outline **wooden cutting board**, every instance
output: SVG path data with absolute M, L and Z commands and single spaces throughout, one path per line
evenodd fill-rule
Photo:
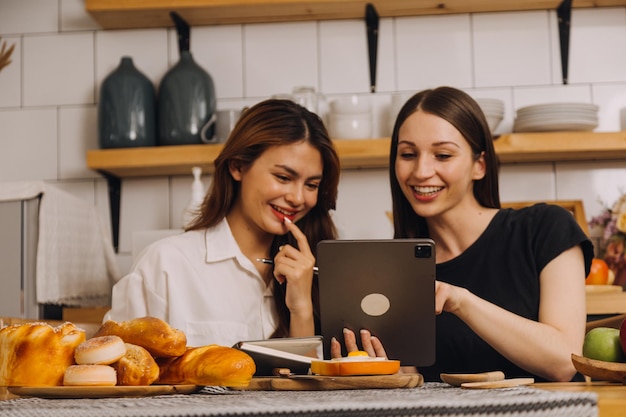
M 424 381 L 422 374 L 417 373 L 413 374 L 376 375 L 362 376 L 329 376 L 307 375 L 298 375 L 287 377 L 254 377 L 248 387 L 241 389 L 248 390 L 255 390 L 278 391 L 282 390 L 291 391 L 308 391 L 331 390 L 362 389 L 381 389 L 404 388 L 413 388 L 422 385 Z

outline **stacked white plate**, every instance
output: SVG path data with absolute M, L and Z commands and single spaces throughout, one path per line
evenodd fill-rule
M 502 100 L 489 98 L 477 98 L 476 101 L 482 109 L 491 131 L 493 133 L 502 120 L 504 116 L 504 103 Z
M 598 106 L 593 104 L 583 103 L 551 103 L 528 106 L 517 110 L 513 128 L 513 132 L 535 132 L 558 131 L 591 131 L 598 126 Z

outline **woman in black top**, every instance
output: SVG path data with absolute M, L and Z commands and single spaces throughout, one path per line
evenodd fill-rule
M 586 322 L 585 281 L 593 255 L 593 246 L 569 212 L 559 206 L 541 204 L 519 210 L 501 209 L 498 188 L 498 162 L 489 128 L 480 108 L 468 94 L 454 88 L 441 87 L 418 93 L 408 100 L 399 113 L 392 136 L 390 156 L 390 170 L 395 238 L 430 237 L 436 242 L 437 275 L 435 300 L 437 316 L 436 362 L 434 366 L 419 369 L 427 381 L 439 381 L 439 373 L 468 373 L 503 370 L 507 377 L 533 376 L 539 380 L 570 381 L 576 372 L 571 360 L 571 353 L 581 354 Z M 374 337 L 364 347 L 371 355 L 384 356 L 384 348 Z M 346 337 L 347 349 L 356 349 L 351 337 Z

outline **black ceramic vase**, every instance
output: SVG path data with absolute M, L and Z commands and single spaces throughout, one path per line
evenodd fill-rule
M 173 145 L 211 143 L 215 141 L 216 101 L 214 84 L 210 74 L 195 62 L 189 50 L 189 25 L 176 14 L 172 13 L 178 31 L 180 60 L 166 74 L 160 84 L 158 96 L 158 145 Z
M 152 146 L 156 145 L 156 95 L 154 86 L 150 80 L 134 66 L 132 58 L 124 56 L 115 70 L 105 78 L 101 86 L 98 108 L 98 122 L 99 144 L 100 148 L 118 148 Z

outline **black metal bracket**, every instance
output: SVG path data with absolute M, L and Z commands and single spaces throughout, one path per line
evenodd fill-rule
M 120 216 L 121 194 L 121 178 L 106 173 L 102 173 L 106 179 L 108 184 L 109 202 L 111 219 L 112 237 L 112 241 L 115 252 L 117 253 L 119 248 L 119 230 Z
M 568 84 L 568 72 L 569 50 L 570 29 L 571 19 L 572 0 L 563 0 L 557 9 L 557 13 L 559 30 L 560 49 L 562 72 L 563 84 Z
M 377 52 L 379 27 L 379 16 L 373 4 L 369 3 L 366 6 L 365 15 L 366 31 L 367 35 L 369 59 L 370 85 L 370 92 L 374 93 L 376 89 Z

